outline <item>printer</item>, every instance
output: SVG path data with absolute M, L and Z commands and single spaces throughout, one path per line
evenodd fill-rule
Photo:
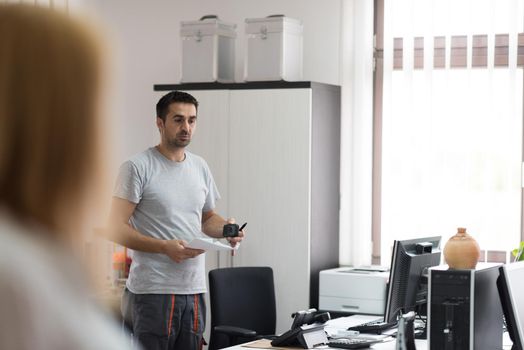
M 371 265 L 373 266 L 353 267 L 343 267 L 319 271 L 319 309 L 321 310 L 345 313 L 353 313 L 377 315 L 384 315 L 386 300 L 386 289 L 389 278 L 389 269 L 384 267 Z

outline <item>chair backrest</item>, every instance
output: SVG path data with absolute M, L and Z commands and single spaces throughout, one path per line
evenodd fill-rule
M 227 340 L 223 338 L 221 334 L 214 334 L 214 326 L 234 326 L 254 330 L 260 335 L 274 335 L 276 327 L 276 309 L 273 272 L 270 267 L 234 267 L 216 269 L 209 272 L 209 282 L 211 317 L 210 350 L 228 346 Z

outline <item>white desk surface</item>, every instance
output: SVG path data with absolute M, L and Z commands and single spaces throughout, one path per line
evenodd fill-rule
M 370 349 L 373 350 L 395 350 L 395 341 L 388 341 L 390 342 L 378 343 L 373 345 Z M 428 350 L 427 340 L 419 340 L 415 340 L 416 350 Z M 257 349 L 245 347 L 241 345 L 237 345 L 223 349 L 224 350 L 260 350 Z M 504 344 L 503 349 L 511 349 L 511 341 L 508 345 L 506 339 L 504 339 Z M 324 346 L 320 346 L 315 348 L 315 350 L 326 349 L 333 349 Z M 504 337 L 506 338 L 506 332 Z
M 388 341 L 390 342 L 378 343 L 373 345 L 370 349 L 373 350 L 377 350 L 381 349 L 386 350 L 395 350 L 395 341 Z M 419 350 L 426 350 L 427 348 L 427 341 L 425 340 L 417 340 L 415 341 L 416 345 L 416 349 Z M 238 346 L 234 346 L 223 349 L 224 350 L 259 350 L 261 349 L 257 349 L 245 347 L 241 345 L 236 345 Z M 326 349 L 332 349 L 334 348 L 323 347 L 325 346 L 320 346 L 315 348 L 315 350 Z M 245 343 L 248 344 L 250 343 Z
M 334 319 L 327 323 L 326 332 L 330 333 L 328 328 L 334 329 L 332 328 L 346 329 L 347 327 L 362 323 L 378 316 L 374 316 L 357 315 L 353 316 Z M 396 343 L 394 338 L 387 338 L 392 340 L 374 344 L 370 349 L 373 350 L 395 350 Z M 427 350 L 428 348 L 427 340 L 423 340 L 415 339 L 416 350 Z M 256 349 L 243 346 L 249 344 L 249 342 L 244 344 L 234 346 L 223 349 L 224 350 L 256 350 Z M 503 340 L 503 349 L 511 349 L 511 342 L 508 333 L 504 333 Z M 314 349 L 333 349 L 326 346 L 319 346 Z

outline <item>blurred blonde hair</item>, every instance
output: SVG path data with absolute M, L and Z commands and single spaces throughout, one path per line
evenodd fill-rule
M 99 92 L 101 76 L 101 49 L 97 38 L 86 24 L 57 11 L 30 5 L 0 4 L 0 205 L 22 221 L 35 223 L 56 234 L 70 233 L 81 226 L 85 218 L 87 201 L 99 184 L 104 171 L 101 167 L 100 110 Z

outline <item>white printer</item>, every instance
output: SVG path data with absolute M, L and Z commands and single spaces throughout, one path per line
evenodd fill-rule
M 355 267 L 343 267 L 320 271 L 319 278 L 319 309 L 329 311 L 378 315 L 384 315 L 386 299 L 386 288 L 389 277 L 389 269 L 384 267 L 371 265 L 373 266 Z

